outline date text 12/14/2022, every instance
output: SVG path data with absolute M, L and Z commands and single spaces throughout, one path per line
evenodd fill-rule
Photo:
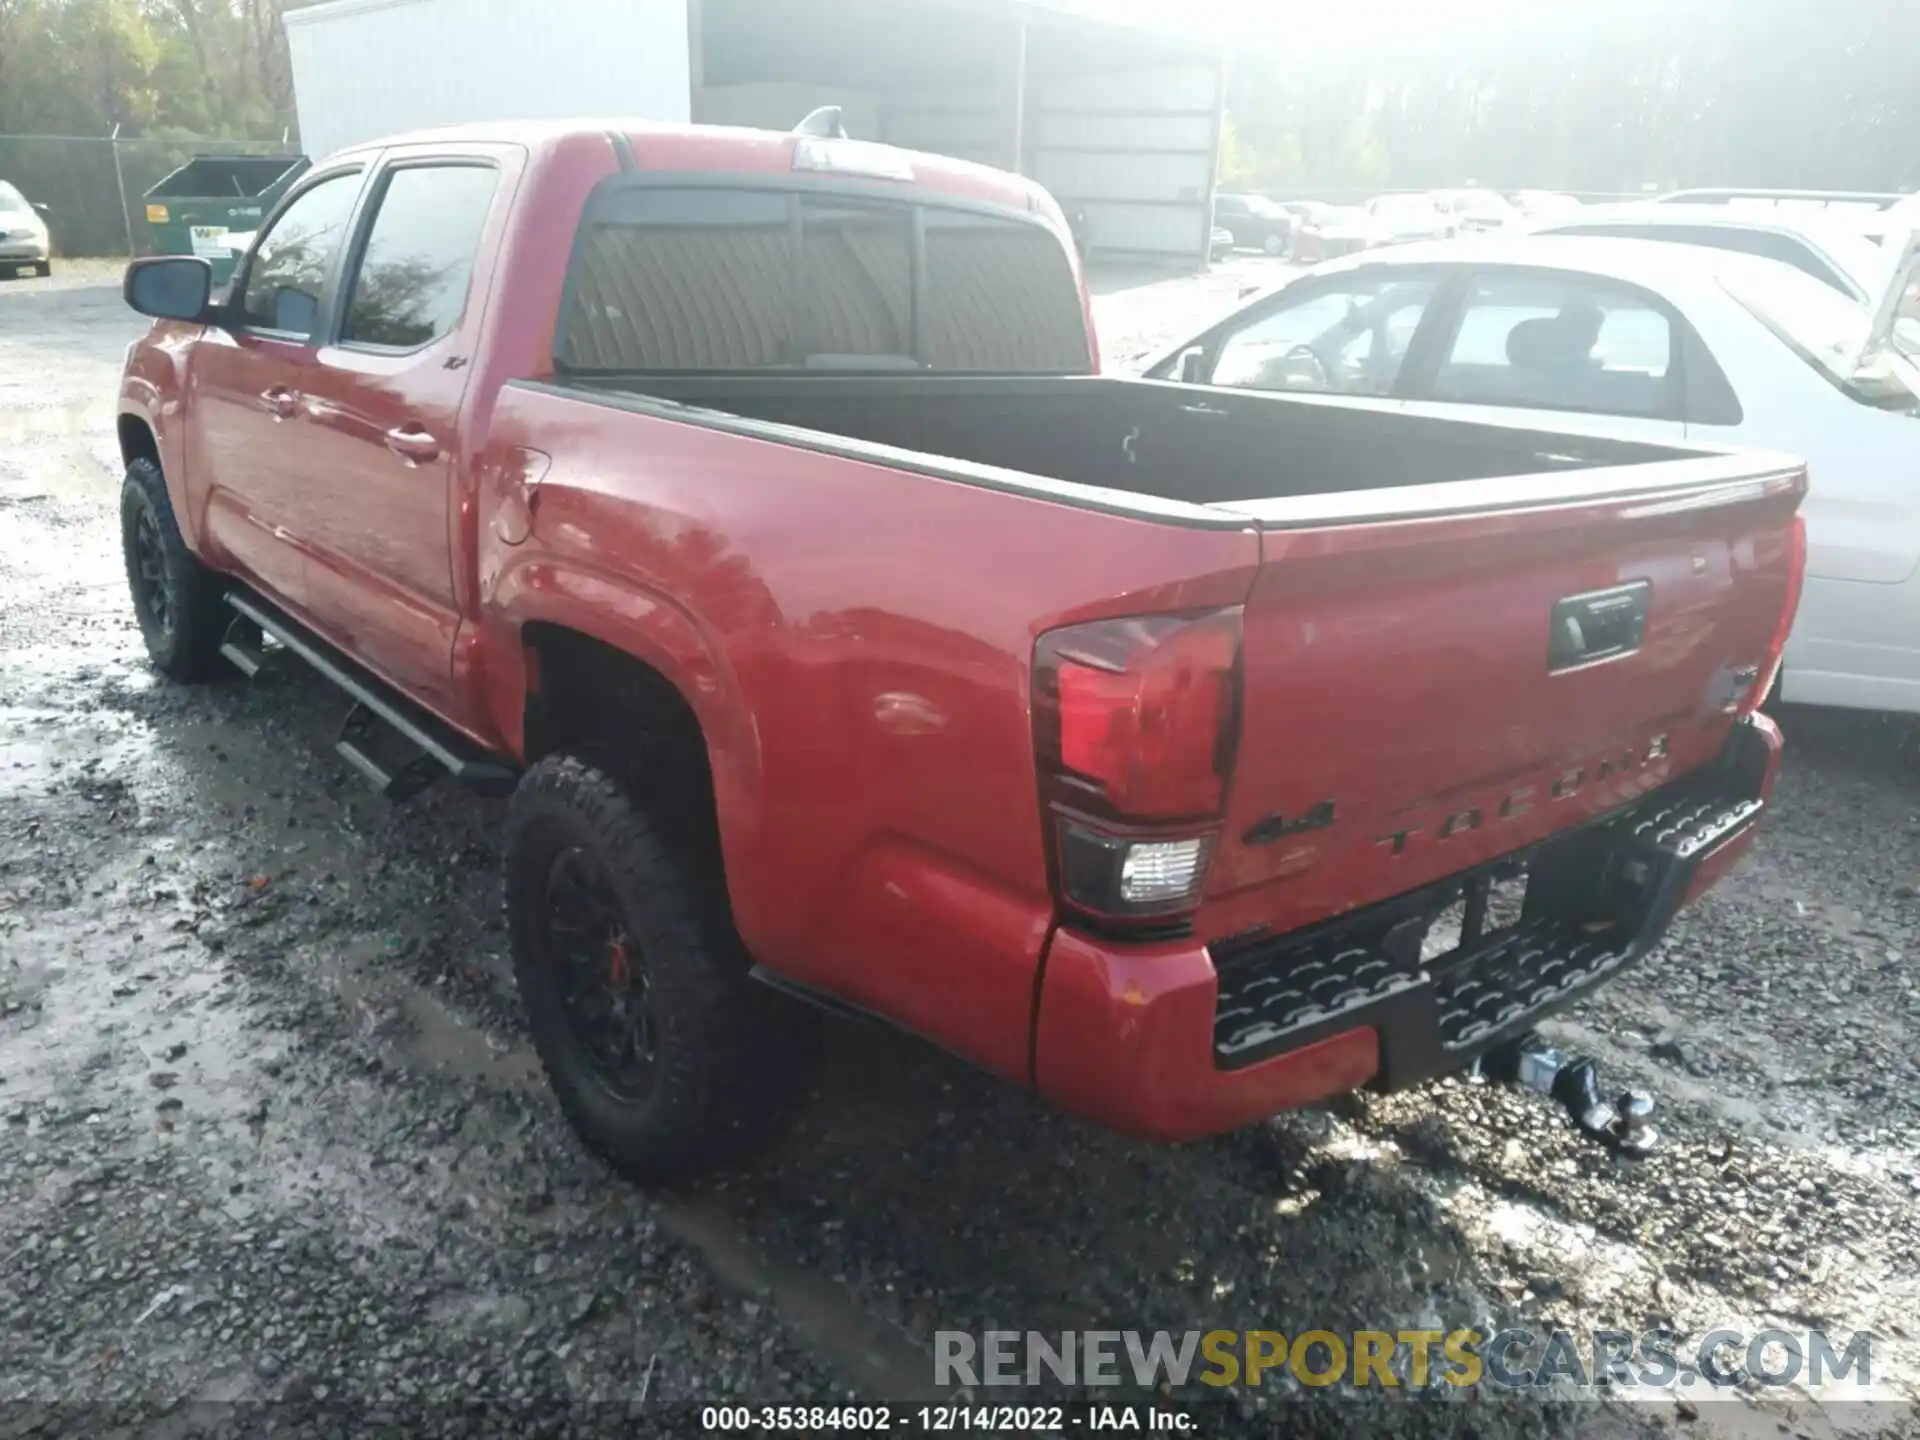
M 887 1433 L 1009 1433 L 1065 1434 L 1078 1431 L 1189 1434 L 1198 1433 L 1197 1417 L 1184 1411 L 1143 1404 L 1084 1403 L 1075 1405 L 985 1406 L 965 1404 L 825 1406 L 705 1406 L 700 1413 L 701 1432 L 882 1434 Z

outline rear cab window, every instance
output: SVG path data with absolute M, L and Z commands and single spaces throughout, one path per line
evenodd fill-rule
M 1079 288 L 1062 239 L 1041 221 L 916 194 L 875 198 L 825 189 L 732 187 L 623 179 L 607 183 L 590 201 L 576 240 L 556 334 L 555 364 L 566 373 L 913 370 L 948 373 L 1078 374 L 1092 368 Z

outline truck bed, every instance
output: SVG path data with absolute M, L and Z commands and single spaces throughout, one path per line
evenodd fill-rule
M 1408 415 L 1390 402 L 1216 390 L 1114 377 L 787 376 L 596 378 L 585 387 L 603 394 L 661 400 L 914 452 L 1170 501 L 1222 505 L 1698 458 L 1703 452 L 1620 439 Z

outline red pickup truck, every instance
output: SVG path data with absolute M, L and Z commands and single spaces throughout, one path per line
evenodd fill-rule
M 191 257 L 135 262 L 124 295 L 159 324 L 131 350 L 119 402 L 128 580 L 153 663 L 182 681 L 285 651 L 316 666 L 351 699 L 340 753 L 395 796 L 445 775 L 512 796 L 505 840 L 505 903 L 529 1026 L 566 1112 L 592 1145 L 635 1177 L 681 1170 L 792 1077 L 767 1068 L 776 989 L 882 1016 L 1070 1109 L 1153 1138 L 1201 1137 L 1360 1086 L 1403 1087 L 1466 1066 L 1649 951 L 1673 915 L 1745 850 L 1772 785 L 1781 742 L 1760 705 L 1797 599 L 1803 469 L 1794 461 L 1403 415 L 1389 402 L 1246 393 L 1103 376 L 1067 222 L 1033 182 L 968 164 L 825 136 L 612 123 L 489 127 L 394 138 L 319 163 L 266 221 L 226 294 Z

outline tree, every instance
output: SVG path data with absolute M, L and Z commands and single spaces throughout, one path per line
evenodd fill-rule
M 0 132 L 99 135 L 120 126 L 124 136 L 206 135 L 277 140 L 292 123 L 292 84 L 281 17 L 289 0 L 0 0 Z

